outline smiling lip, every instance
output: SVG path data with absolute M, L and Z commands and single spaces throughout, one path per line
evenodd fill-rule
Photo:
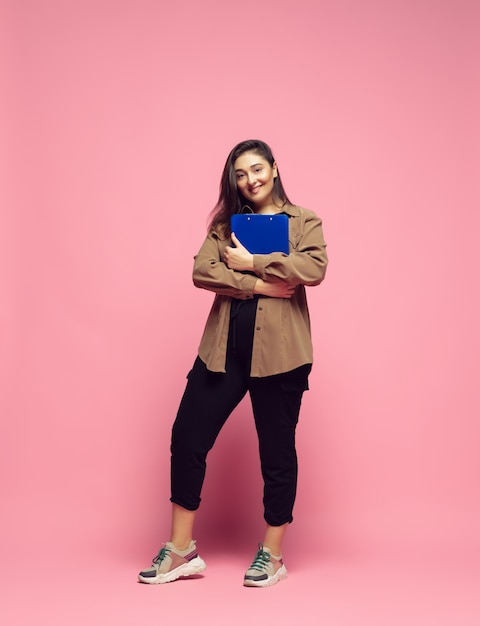
M 254 194 L 255 194 L 261 189 L 262 185 L 260 185 L 258 186 L 250 189 L 250 192 Z

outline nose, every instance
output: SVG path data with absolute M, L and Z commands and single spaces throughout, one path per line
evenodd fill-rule
M 256 180 L 256 176 L 254 172 L 249 172 L 248 175 L 248 182 L 249 184 L 253 184 Z

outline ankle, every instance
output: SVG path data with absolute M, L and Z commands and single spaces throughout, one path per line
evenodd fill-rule
M 181 552 L 185 551 L 189 548 L 191 544 L 191 540 L 183 541 L 177 541 L 172 539 L 171 542 L 173 545 L 176 551 Z
M 280 547 L 278 546 L 273 546 L 273 548 L 269 545 L 265 545 L 262 547 L 267 550 L 274 559 L 278 560 L 282 558 L 282 551 Z

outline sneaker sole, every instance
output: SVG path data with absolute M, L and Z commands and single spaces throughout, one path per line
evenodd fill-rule
M 244 586 L 251 587 L 266 587 L 274 585 L 279 582 L 287 578 L 288 573 L 284 565 L 275 573 L 275 575 L 268 578 L 264 580 L 257 581 L 249 580 L 244 580 Z
M 188 577 L 200 573 L 206 569 L 206 565 L 201 557 L 196 557 L 191 561 L 182 565 L 171 571 L 164 574 L 159 574 L 155 577 L 146 577 L 138 576 L 138 580 L 143 583 L 152 584 L 161 584 L 175 581 L 180 577 Z

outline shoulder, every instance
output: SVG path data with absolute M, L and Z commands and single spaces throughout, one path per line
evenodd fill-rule
M 284 208 L 284 212 L 290 216 L 300 218 L 302 222 L 308 221 L 312 220 L 321 221 L 320 217 L 312 210 L 296 205 L 286 205 Z
M 230 238 L 230 234 L 229 230 L 225 224 L 219 224 L 209 231 L 208 236 L 217 240 L 224 241 Z

